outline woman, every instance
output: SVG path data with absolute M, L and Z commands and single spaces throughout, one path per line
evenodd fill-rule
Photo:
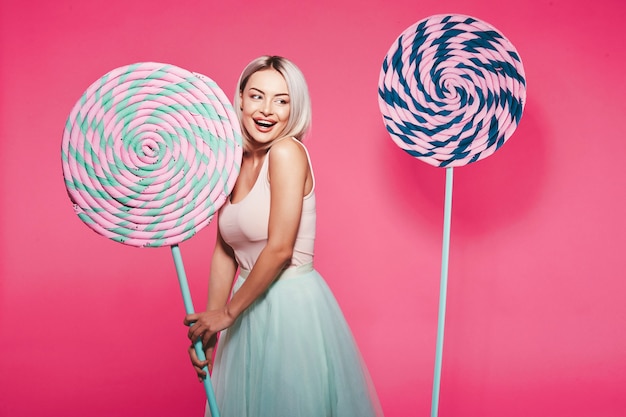
M 303 75 L 293 63 L 282 57 L 264 56 L 253 60 L 244 70 L 239 80 L 234 105 L 240 119 L 244 140 L 244 154 L 240 173 L 230 198 L 219 212 L 217 241 L 212 258 L 207 311 L 186 316 L 185 324 L 190 325 L 189 338 L 193 341 L 202 339 L 207 358 L 212 358 L 218 332 L 222 331 L 213 367 L 210 361 L 199 361 L 193 348 L 189 350 L 192 362 L 200 378 L 206 377 L 202 367 L 211 369 L 217 403 L 222 417 L 365 417 L 382 415 L 375 392 L 347 324 L 331 292 L 321 277 L 313 268 L 313 252 L 315 233 L 315 182 L 308 153 L 301 140 L 309 128 L 311 117 L 310 99 Z M 240 274 L 232 285 L 238 269 Z

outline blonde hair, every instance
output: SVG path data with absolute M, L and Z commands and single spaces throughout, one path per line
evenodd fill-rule
M 290 136 L 302 141 L 310 127 L 312 114 L 310 98 L 306 81 L 300 69 L 294 64 L 286 58 L 279 56 L 272 56 L 266 55 L 253 60 L 244 68 L 237 84 L 237 88 L 234 99 L 234 108 L 241 123 L 242 115 L 241 104 L 241 96 L 251 75 L 259 71 L 269 69 L 273 69 L 277 71 L 282 75 L 286 82 L 290 98 L 290 113 L 288 122 L 281 136 Z M 244 139 L 244 148 L 248 150 L 250 138 L 247 131 L 241 126 Z

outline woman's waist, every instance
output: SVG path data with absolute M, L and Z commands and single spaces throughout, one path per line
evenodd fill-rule
M 242 251 L 235 249 L 235 257 L 240 268 L 240 270 L 251 270 L 261 253 L 265 245 L 259 245 L 259 247 L 254 250 L 244 250 Z M 308 264 L 313 262 L 314 255 L 312 248 L 294 248 L 293 254 L 289 264 L 291 269 L 295 266 Z M 249 245 L 248 249 L 250 249 Z
M 314 271 L 313 262 L 308 262 L 303 264 L 297 265 L 292 265 L 280 271 L 274 280 L 285 279 L 305 274 Z M 245 280 L 247 278 L 251 271 L 244 268 L 240 268 L 239 272 L 239 276 Z

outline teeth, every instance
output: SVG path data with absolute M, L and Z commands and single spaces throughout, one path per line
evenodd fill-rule
M 276 123 L 261 120 L 257 120 L 256 123 L 257 124 L 263 127 L 270 127 L 274 125 Z

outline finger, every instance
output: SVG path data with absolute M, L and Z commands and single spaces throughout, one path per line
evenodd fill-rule
M 212 345 L 211 344 L 213 336 L 215 336 L 215 333 L 212 333 L 208 330 L 204 332 L 204 333 L 202 336 L 202 340 L 203 346 L 205 349 Z
M 198 320 L 198 317 L 196 313 L 192 313 L 194 314 L 189 314 L 185 316 L 184 321 L 184 325 L 189 326 Z
M 200 360 L 192 360 L 192 364 L 196 367 L 200 369 L 202 369 L 209 366 L 209 361 L 207 360 L 202 361 Z
M 203 326 L 195 325 L 191 325 L 189 329 L 188 334 L 188 338 L 193 342 L 199 340 L 206 331 L 207 330 L 201 327 Z
M 209 361 L 206 359 L 201 361 L 194 347 L 192 346 L 191 346 L 188 351 L 190 357 L 191 363 L 196 367 L 204 368 L 203 367 L 207 366 Z
M 201 327 L 199 324 L 195 323 L 189 326 L 188 334 L 188 337 L 193 341 L 197 340 Z
M 201 382 L 206 378 L 207 374 L 203 369 L 198 367 L 194 367 L 198 377 L 198 380 Z
M 204 370 L 208 368 L 208 364 L 207 366 L 194 366 L 194 370 L 195 369 L 198 376 L 206 376 L 206 371 Z

